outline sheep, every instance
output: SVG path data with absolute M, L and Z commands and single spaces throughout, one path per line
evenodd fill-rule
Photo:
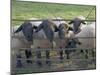
M 12 38 L 11 43 L 11 47 L 12 49 L 23 48 L 30 48 L 30 46 L 31 44 L 26 40 L 24 35 L 23 35 L 22 31 L 16 34 L 14 33 L 17 29 L 19 26 L 13 26 L 12 29 L 11 36 Z
M 65 48 L 69 48 L 67 49 L 71 48 L 76 48 L 78 43 L 79 46 L 81 43 L 78 39 L 79 38 L 68 38 L 66 42 L 66 44 Z M 75 52 L 77 50 L 69 50 L 65 49 L 67 50 L 64 51 L 66 55 L 66 59 L 70 59 L 70 56 L 69 55 L 71 52 Z M 62 61 L 63 57 L 63 51 L 60 51 L 60 58 Z M 62 47 L 59 48 L 62 49 Z
M 79 41 L 83 44 L 79 45 L 81 46 L 77 45 L 77 48 L 82 48 L 83 49 L 88 48 L 93 49 L 91 48 L 96 48 L 95 41 L 96 40 L 95 37 L 96 36 L 95 31 L 96 33 L 95 26 L 95 22 L 90 23 L 92 24 L 86 25 L 81 27 L 81 32 L 75 35 L 75 37 L 82 37 L 84 38 L 79 38 Z M 88 50 L 85 50 L 86 52 L 86 58 L 89 58 L 87 57 L 88 51 Z M 92 54 L 93 52 L 92 56 L 94 57 L 94 51 L 92 49 Z M 84 50 L 80 50 L 82 51 L 80 52 L 84 52 Z
M 82 16 L 77 16 L 79 17 L 75 17 L 71 22 L 70 20 L 69 24 L 73 24 L 73 30 L 74 34 L 76 34 L 80 32 L 81 30 L 81 28 L 80 28 L 82 24 L 86 24 L 85 20 L 84 22 L 85 18 Z
M 43 30 L 38 31 L 40 32 L 35 31 L 38 33 L 33 33 L 33 37 L 35 40 L 33 41 L 38 43 L 33 43 L 33 46 L 31 46 L 31 45 L 25 38 L 25 37 L 22 32 L 18 33 L 20 35 L 18 36 L 24 37 L 24 39 L 20 39 L 22 40 L 15 38 L 14 37 L 12 41 L 14 41 L 16 39 L 18 43 L 18 45 L 16 42 L 12 42 L 16 44 L 15 45 L 17 48 L 24 48 L 22 47 L 26 48 L 35 47 L 36 48 L 40 47 L 41 48 L 51 48 L 52 45 L 51 44 L 49 41 L 50 40 L 38 40 L 41 39 L 47 39 L 47 38 Z M 58 48 L 62 47 L 60 48 L 65 48 L 66 44 L 67 41 L 68 43 L 68 38 L 71 38 L 75 36 L 78 37 L 75 35 L 79 35 L 80 37 L 79 33 L 81 33 L 82 29 L 81 27 L 81 31 L 77 33 L 75 33 L 72 31 L 67 30 L 67 27 L 66 28 L 65 30 L 67 31 L 65 33 L 67 34 L 64 34 L 64 36 L 61 34 L 60 33 L 61 28 L 60 30 L 61 26 L 61 25 L 66 26 L 68 25 L 66 23 L 65 21 L 65 23 L 59 22 L 58 23 L 54 21 L 52 22 L 56 23 L 58 24 L 56 24 L 59 30 L 57 31 L 59 32 L 54 32 L 54 40 L 56 43 L 57 44 L 56 47 Z M 34 26 L 35 24 L 37 27 L 43 22 L 39 21 L 41 22 L 32 22 Z M 50 54 L 50 53 L 46 51 L 46 54 Z M 48 60 L 49 56 L 49 55 L 46 55 Z M 56 40 L 56 38 L 61 38 L 58 40 Z M 16 35 L 18 34 L 13 34 Z M 13 45 L 15 44 L 11 44 Z M 11 46 L 13 47 L 15 46 Z M 19 47 L 18 46 L 19 44 Z
M 29 44 L 29 41 L 25 40 L 25 36 L 23 35 L 22 31 L 20 31 L 19 33 L 13 34 L 13 32 L 16 32 L 17 28 L 19 28 L 20 26 L 15 26 L 15 27 L 12 27 L 12 30 L 13 30 L 12 34 L 11 34 L 13 36 L 23 37 L 24 39 L 19 39 L 22 40 L 22 42 L 24 42 L 26 44 L 28 43 Z M 37 35 L 37 33 L 36 34 L 33 32 L 34 37 L 33 38 L 36 38 L 39 37 L 40 38 L 48 39 L 46 37 L 45 33 L 43 32 L 43 30 L 40 30 Z M 42 23 L 42 21 L 39 21 L 39 22 L 29 22 L 32 23 L 32 25 L 34 25 L 38 27 Z M 60 23 L 64 22 L 64 21 L 60 21 L 60 22 L 54 21 L 54 24 L 57 25 L 57 28 L 60 25 Z M 58 33 L 56 32 L 55 33 L 54 36 L 55 38 L 58 38 Z M 31 21 L 33 19 L 33 20 L 37 20 L 36 18 L 31 18 Z M 16 40 L 15 40 L 15 38 L 11 39 L 16 41 L 17 40 L 18 41 L 17 37 Z M 21 46 L 23 47 L 21 44 L 19 47 L 16 48 L 22 48 L 20 46 Z M 13 46 L 14 44 L 12 44 L 12 47 L 15 47 L 15 46 Z M 39 35 L 38 35 L 39 34 Z M 21 41 L 20 41 L 21 42 Z M 14 42 L 13 42 L 14 43 Z M 20 43 L 19 44 L 20 44 Z M 16 45 L 17 46 L 17 45 Z M 26 47 L 27 47 L 27 46 Z
M 12 49 L 16 49 L 19 48 L 17 49 L 24 48 L 31 48 L 32 43 L 33 44 L 32 40 L 33 42 L 33 35 L 34 29 L 33 31 L 34 27 L 35 26 L 31 23 L 33 22 L 26 21 L 20 26 L 13 26 L 11 30 L 12 30 L 11 33 L 12 38 L 11 43 L 11 47 Z M 26 59 L 27 58 L 31 58 L 32 56 L 32 55 L 31 50 L 26 49 L 25 52 Z M 30 60 L 28 60 L 30 61 L 26 60 L 27 63 L 32 63 L 32 61 Z M 36 23 L 38 22 L 35 23 L 34 21 L 35 25 L 39 25 L 41 22 Z M 31 18 L 35 20 L 37 18 Z M 31 55 L 29 55 L 30 53 Z
M 73 32 L 72 31 L 69 31 L 69 27 L 68 27 L 68 24 L 65 21 L 56 22 L 56 21 L 51 22 L 50 20 L 45 20 L 44 22 L 42 22 L 42 24 L 40 24 L 39 29 L 36 30 L 36 32 L 42 29 L 45 31 L 45 34 L 48 34 L 46 36 L 50 35 L 49 36 L 52 36 L 52 38 L 51 37 L 49 39 L 53 39 L 51 41 L 53 41 L 54 40 L 56 42 L 57 45 L 53 47 L 59 48 L 59 47 L 63 47 L 64 49 L 65 45 L 66 45 L 66 43 L 65 40 L 67 40 L 67 38 L 70 38 Z M 35 43 L 35 45 L 34 46 L 37 47 L 37 46 L 41 48 L 51 48 L 52 46 L 51 46 L 51 43 L 48 40 L 43 40 L 43 37 L 42 37 L 42 40 L 34 40 L 39 43 Z M 49 31 L 50 29 L 48 29 L 49 27 L 47 27 L 49 24 L 52 23 L 51 25 L 53 26 L 53 24 L 57 26 L 55 29 L 57 29 L 58 33 L 55 32 L 53 31 L 53 33 L 52 34 L 50 34 L 50 31 Z M 50 59 L 50 56 L 49 56 L 50 55 L 50 52 L 49 51 L 46 51 L 46 57 L 47 59 Z M 34 37 L 36 37 L 36 35 L 40 35 L 37 33 Z M 50 63 L 47 60 L 46 63 Z M 56 38 L 59 38 L 56 40 Z M 42 28 L 44 26 L 44 28 Z M 38 36 L 37 38 L 39 38 Z M 58 23 L 56 24 L 56 23 Z M 58 24 L 60 24 L 58 25 Z M 54 43 L 53 44 L 54 45 Z M 55 23 L 55 24 L 54 23 Z M 46 30 L 46 31 L 45 30 Z M 48 32 L 49 32 L 49 33 Z M 41 34 L 41 33 L 40 33 Z
M 75 37 L 84 37 L 82 38 L 80 38 L 78 39 L 84 43 L 80 46 L 79 47 L 79 48 L 83 47 L 81 48 L 95 48 L 95 39 L 93 37 L 95 37 L 95 22 L 92 23 L 88 25 L 82 26 L 81 28 L 81 32 L 75 35 Z M 86 37 L 91 37 L 93 38 L 85 38 Z M 87 41 L 88 41 L 88 42 L 87 43 Z M 86 43 L 85 44 L 85 42 L 86 42 Z
M 95 48 L 95 38 L 92 38 L 88 39 L 85 37 L 95 37 L 95 22 L 94 22 L 89 25 L 83 25 L 80 23 L 86 24 L 85 20 L 84 22 L 85 18 L 81 16 L 79 17 L 78 17 L 74 19 L 70 22 L 69 23 L 69 24 L 73 23 L 73 28 L 72 26 L 73 30 L 72 31 L 68 31 L 70 35 L 70 37 L 64 40 L 62 39 L 64 44 L 59 48 L 68 48 L 69 48 L 67 43 L 68 43 L 70 39 L 78 38 L 77 39 L 78 39 L 81 44 L 81 46 L 79 43 L 79 45 L 76 43 L 74 44 L 75 48 Z M 62 58 L 63 54 L 63 51 L 60 51 L 60 57 L 62 60 L 63 56 Z M 68 56 L 69 54 L 67 50 L 65 50 L 66 55 L 67 53 L 68 58 L 70 57 Z M 66 30 L 65 28 L 62 32 L 61 30 L 61 34 L 63 37 L 64 30 Z M 88 51 L 86 49 L 86 58 L 87 56 Z M 68 34 L 66 31 L 64 35 Z M 84 38 L 79 38 L 77 37 L 82 37 Z M 83 50 L 80 51 L 83 52 Z M 82 39 L 85 38 L 87 39 Z M 92 53 L 94 53 L 93 51 Z M 65 46 L 66 44 L 66 47 Z
M 96 46 L 95 46 L 95 22 L 92 22 L 91 24 L 88 24 L 88 25 L 83 25 L 80 27 L 80 29 L 82 31 L 78 32 L 78 33 L 74 34 L 74 32 L 72 32 L 72 35 L 69 38 L 67 38 L 68 39 L 63 41 L 64 44 L 65 44 L 60 47 L 60 48 L 79 48 L 80 49 L 82 48 L 81 52 L 86 53 L 85 55 L 86 58 L 88 58 L 88 50 L 85 50 L 85 51 L 83 49 L 86 49 L 86 48 L 95 48 Z M 69 59 L 69 53 L 70 53 L 70 50 L 67 50 L 67 49 L 65 50 L 65 53 L 67 57 L 66 58 Z M 63 59 L 63 51 L 61 51 L 59 53 L 60 54 L 60 59 Z M 69 43 L 74 43 L 74 44 L 73 44 L 74 46 L 72 47 L 71 44 L 69 46 L 68 41 Z M 92 56 L 94 57 L 94 51 L 92 50 Z M 78 40 L 76 41 L 77 43 L 74 43 L 74 41 L 73 40 L 75 40 L 77 38 Z M 68 33 L 66 33 L 67 35 Z M 82 37 L 81 39 L 80 37 Z M 88 38 L 89 36 L 90 38 Z M 70 40 L 72 40 L 71 42 Z M 74 39 L 72 40 L 72 39 Z M 67 45 L 65 46 L 65 45 Z M 70 32 L 70 31 L 69 31 Z M 64 42 L 65 42 L 65 43 Z M 72 51 L 72 50 L 71 50 Z
M 14 36 L 22 37 L 22 39 L 14 38 L 12 38 L 12 48 L 28 48 L 32 47 L 39 48 L 37 47 L 44 48 L 51 48 L 52 46 L 53 45 L 49 42 L 50 40 L 49 41 L 50 37 L 48 40 L 38 40 L 41 39 L 47 39 L 47 37 L 49 33 L 46 32 L 48 31 L 44 32 L 43 29 L 39 31 L 39 27 L 38 29 L 39 25 L 43 24 L 44 23 L 40 21 L 38 22 L 32 22 L 28 23 L 32 26 L 32 25 L 35 26 L 33 25 L 37 26 L 37 28 L 35 32 L 33 32 L 33 38 L 36 40 L 32 40 L 36 43 L 33 43 L 33 46 L 32 43 L 29 42 L 29 40 L 25 39 L 25 37 L 22 31 L 18 32 L 20 33 L 13 34 L 12 32 L 13 37 Z M 58 21 L 53 21 L 53 23 L 51 24 L 57 25 L 57 28 L 58 26 L 60 31 L 61 29 L 60 30 L 61 26 L 59 25 L 61 25 L 65 26 L 63 25 L 67 26 L 68 25 L 64 23 L 67 23 L 64 21 L 56 22 Z M 51 42 L 53 37 L 55 41 L 56 38 L 60 38 L 58 37 L 62 35 L 59 33 L 58 35 L 58 32 L 54 32 L 54 30 L 53 28 L 54 35 L 51 39 Z M 60 43 L 55 46 L 59 47 L 63 44 L 65 43 L 63 43 L 64 41 L 63 39 L 61 43 L 61 40 L 57 40 L 56 42 Z M 47 55 L 51 53 L 47 51 L 46 52 L 46 57 L 49 58 L 49 55 Z M 20 27 L 14 27 L 13 29 L 15 33 L 16 31 L 15 30 Z M 30 20 L 34 19 L 38 20 L 35 18 L 33 18 Z M 50 20 L 44 20 L 48 22 Z M 44 34 L 47 33 L 47 35 Z
M 11 32 L 12 40 L 11 40 L 11 47 L 12 49 L 18 49 L 18 52 L 21 48 L 30 48 L 30 47 L 32 43 L 27 40 L 26 39 L 22 31 L 17 34 L 15 34 L 14 31 L 16 31 L 18 27 L 19 28 L 19 26 L 14 26 L 14 27 L 12 27 L 12 33 Z M 25 55 L 26 55 L 26 58 L 30 58 L 32 56 L 28 55 L 29 52 L 31 54 L 31 50 L 25 49 Z M 26 60 L 27 63 L 32 63 L 32 61 L 31 60 Z M 30 62 L 27 61 L 30 61 Z M 28 56 L 27 56 L 28 55 Z M 29 57 L 28 57 L 29 56 Z

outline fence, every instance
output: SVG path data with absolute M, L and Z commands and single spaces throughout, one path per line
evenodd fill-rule
M 63 49 L 56 48 L 52 48 L 54 49 L 48 48 L 49 49 L 45 48 L 40 49 L 34 48 L 16 48 L 15 50 L 25 51 L 27 49 L 32 49 L 32 52 L 39 51 L 48 51 L 46 50 L 51 51 L 59 51 L 72 50 L 77 50 L 81 51 L 79 50 L 90 51 L 91 50 L 93 55 L 95 55 L 95 51 L 96 53 L 95 49 L 97 48 L 61 48 Z M 25 60 L 30 60 L 34 61 L 34 62 L 39 60 L 40 61 L 48 61 L 57 62 L 61 61 L 65 62 L 72 61 L 86 61 L 95 60 L 95 56 L 87 59 L 79 59 L 81 58 L 75 59 L 68 59 L 64 60 L 66 59 L 61 60 L 57 58 L 52 59 L 54 58 L 49 59 L 41 58 L 42 59 L 30 58 L 29 59 L 23 58 L 18 58 L 15 60 L 27 61 Z M 19 20 L 13 19 L 13 21 L 43 21 L 41 20 Z M 94 39 L 97 37 L 78 37 L 76 38 L 87 39 L 87 38 L 90 39 Z M 56 19 L 52 19 L 55 21 L 69 21 L 71 20 L 60 19 L 62 20 Z M 15 35 L 11 37 L 14 38 L 25 39 L 23 37 L 15 36 Z M 93 21 L 97 21 L 95 20 L 84 20 L 87 21 L 91 21 L 89 22 Z M 36 38 L 33 40 L 37 39 L 39 38 Z M 12 69 L 15 70 L 16 72 L 16 69 Z M 41 38 L 40 40 L 42 40 Z M 21 70 L 23 70 L 22 68 Z M 45 40 L 46 40 L 46 39 L 45 38 Z M 12 61 L 13 61 L 13 60 L 12 59 Z M 19 70 L 20 70 L 20 69 L 19 68 Z
M 11 19 L 14 21 L 36 21 L 34 22 L 38 21 L 42 21 L 46 19 L 33 20 L 27 20 L 15 19 Z M 70 19 L 50 19 L 53 21 L 73 21 Z M 93 21 L 91 22 L 95 21 L 94 22 L 97 20 L 82 20 L 85 21 L 91 21 L 89 22 Z

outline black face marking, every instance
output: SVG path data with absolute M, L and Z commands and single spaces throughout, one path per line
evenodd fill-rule
M 68 29 L 69 29 L 67 24 L 63 23 L 61 24 L 60 24 L 58 28 L 59 30 L 58 34 L 59 34 L 60 39 L 62 39 L 66 37 L 64 36 L 68 33 Z
M 43 22 L 37 27 L 36 32 L 40 31 L 42 28 L 47 38 L 50 42 L 52 42 L 54 38 L 54 32 L 57 31 L 58 31 L 58 29 L 56 25 L 54 24 L 52 20 L 43 20 Z
M 32 41 L 33 39 L 33 28 L 31 23 L 29 22 L 25 22 L 14 32 L 17 33 L 21 31 L 22 31 L 27 41 Z

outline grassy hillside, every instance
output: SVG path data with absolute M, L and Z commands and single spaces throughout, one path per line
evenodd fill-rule
M 61 18 L 67 19 L 71 19 L 75 17 L 75 16 L 82 15 L 86 17 L 87 16 L 89 12 L 94 6 L 87 6 L 77 5 L 63 4 L 57 4 L 43 3 L 29 2 L 21 2 L 14 0 L 12 0 L 12 19 L 28 19 L 34 17 L 41 19 L 42 17 L 42 19 L 49 18 L 54 18 L 56 16 L 63 17 Z M 94 9 L 88 18 L 89 19 L 95 19 L 95 9 Z M 13 20 L 12 25 L 16 25 L 20 23 L 21 22 L 14 21 Z

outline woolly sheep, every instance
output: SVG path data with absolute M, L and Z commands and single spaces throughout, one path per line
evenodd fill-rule
M 75 35 L 75 37 L 83 37 L 83 38 L 79 38 L 79 40 L 82 44 L 80 46 L 77 46 L 78 48 L 95 48 L 96 46 L 95 46 L 95 31 L 97 31 L 95 30 L 95 22 L 92 22 L 91 24 L 87 25 L 81 27 L 81 32 Z M 87 38 L 87 37 L 90 37 L 90 38 Z M 92 37 L 92 38 L 91 38 Z

